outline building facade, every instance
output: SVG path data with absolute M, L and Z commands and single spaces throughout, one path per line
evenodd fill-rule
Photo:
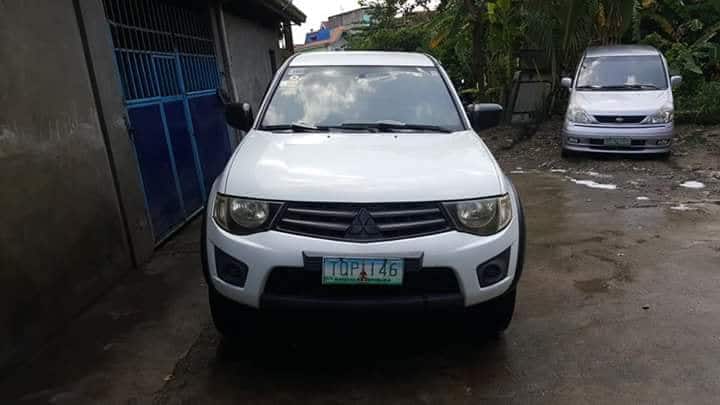
M 124 273 L 148 260 L 155 247 L 203 209 L 206 194 L 237 144 L 224 119 L 224 102 L 247 100 L 256 108 L 281 59 L 293 51 L 290 24 L 304 22 L 305 16 L 287 0 L 0 0 L 0 218 L 0 370 L 18 362 L 49 335 L 105 291 Z
M 364 7 L 331 16 L 325 21 L 321 25 L 320 29 L 311 31 L 306 34 L 305 42 L 297 47 L 297 52 L 332 51 L 342 51 L 346 49 L 348 45 L 348 36 L 352 34 L 354 30 L 369 24 L 371 20 L 370 8 Z

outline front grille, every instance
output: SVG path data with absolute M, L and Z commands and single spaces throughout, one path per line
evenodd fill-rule
M 389 203 L 367 204 L 337 203 L 288 203 L 280 214 L 276 227 L 278 231 L 327 239 L 360 242 L 371 242 L 416 237 L 443 232 L 450 230 L 449 223 L 439 203 Z
M 594 115 L 595 119 L 600 123 L 619 124 L 637 124 L 643 121 L 647 116 L 613 115 Z
M 264 294 L 270 295 L 313 298 L 342 298 L 347 299 L 385 297 L 400 297 L 421 296 L 443 294 L 455 294 L 460 293 L 458 281 L 452 269 L 448 268 L 422 268 L 406 265 L 403 284 L 399 286 L 383 286 L 361 285 L 353 286 L 331 285 L 323 285 L 320 266 L 310 265 L 303 267 L 277 267 L 272 270 L 264 289 Z

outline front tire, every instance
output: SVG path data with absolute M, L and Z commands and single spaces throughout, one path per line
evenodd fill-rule
M 499 334 L 505 331 L 509 326 L 512 320 L 514 312 L 516 300 L 516 290 L 514 289 L 511 291 L 506 293 L 492 301 L 489 302 L 486 310 L 489 317 L 489 328 L 493 334 Z
M 227 338 L 247 338 L 255 336 L 258 330 L 258 314 L 256 310 L 237 303 L 223 296 L 211 285 L 209 285 L 209 304 L 214 325 L 220 334 Z
M 509 326 L 512 320 L 514 312 L 516 300 L 516 289 L 513 289 L 492 300 L 468 309 L 468 326 L 472 335 L 489 337 L 501 335 Z

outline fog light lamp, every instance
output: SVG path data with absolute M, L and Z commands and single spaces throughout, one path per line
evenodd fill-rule
M 491 260 L 478 266 L 476 270 L 479 283 L 482 288 L 488 287 L 501 281 L 507 277 L 511 250 L 509 247 L 508 249 Z
M 219 249 L 215 247 L 215 258 L 217 273 L 219 278 L 227 283 L 240 287 L 244 287 L 247 279 L 248 271 L 248 267 L 245 263 L 230 256 Z

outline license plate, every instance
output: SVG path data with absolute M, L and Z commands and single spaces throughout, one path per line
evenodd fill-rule
M 322 284 L 327 285 L 401 285 L 403 281 L 404 265 L 404 259 L 388 258 L 347 258 L 325 257 L 322 263 Z
M 631 144 L 631 139 L 627 138 L 606 138 L 605 141 L 605 145 L 612 146 L 630 146 Z

